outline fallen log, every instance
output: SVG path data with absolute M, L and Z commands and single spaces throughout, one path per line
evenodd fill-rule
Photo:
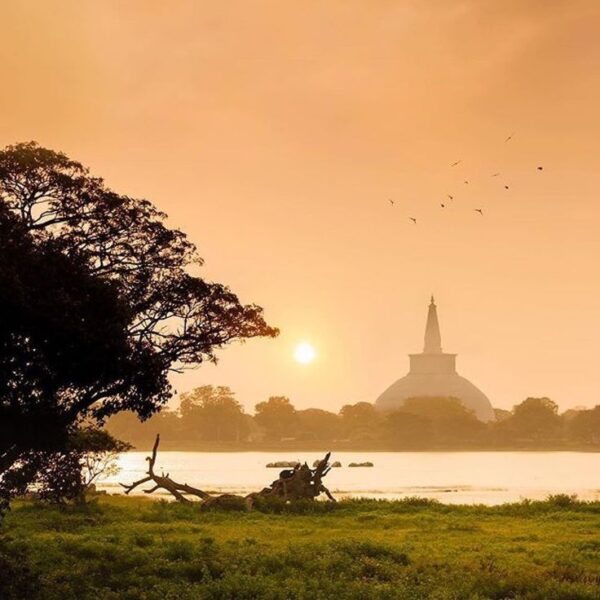
M 124 484 L 120 484 L 125 490 L 125 494 L 128 494 L 136 488 L 141 485 L 152 481 L 155 485 L 150 489 L 143 490 L 145 494 L 150 494 L 159 489 L 163 489 L 169 492 L 180 502 L 191 502 L 185 495 L 186 494 L 198 497 L 203 501 L 211 497 L 208 493 L 188 485 L 175 482 L 170 478 L 169 473 L 165 474 L 157 475 L 154 470 L 160 438 L 159 434 L 157 434 L 151 456 L 146 458 L 148 465 L 147 476 L 129 485 Z
M 335 499 L 327 488 L 323 485 L 322 480 L 332 468 L 329 462 L 331 452 L 327 453 L 323 459 L 315 463 L 315 468 L 310 468 L 306 462 L 302 464 L 296 463 L 293 468 L 281 471 L 278 479 L 272 482 L 270 486 L 258 492 L 251 493 L 244 497 L 230 494 L 225 494 L 214 496 L 204 491 L 187 484 L 181 484 L 171 479 L 168 473 L 156 474 L 154 470 L 160 438 L 157 434 L 151 456 L 147 457 L 148 465 L 147 476 L 128 485 L 120 483 L 127 495 L 139 486 L 151 482 L 155 485 L 151 488 L 143 490 L 146 494 L 151 494 L 159 489 L 163 489 L 170 493 L 178 502 L 192 502 L 187 496 L 194 496 L 200 500 L 203 507 L 209 508 L 214 506 L 243 507 L 247 510 L 251 510 L 255 500 L 259 498 L 276 498 L 286 502 L 303 499 L 314 500 L 322 493 L 326 495 L 328 499 L 335 502 Z

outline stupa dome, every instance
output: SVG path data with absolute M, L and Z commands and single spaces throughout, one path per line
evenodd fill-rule
M 468 380 L 457 373 L 455 366 L 456 355 L 442 352 L 440 332 L 436 306 L 432 296 L 428 314 L 425 337 L 425 344 L 423 353 L 410 355 L 410 369 L 408 374 L 395 382 L 380 395 L 375 404 L 378 409 L 385 411 L 390 411 L 400 409 L 408 398 L 429 397 L 453 397 L 459 399 L 466 408 L 473 411 L 476 417 L 482 421 L 490 421 L 495 419 L 494 410 L 489 400 L 484 393 Z

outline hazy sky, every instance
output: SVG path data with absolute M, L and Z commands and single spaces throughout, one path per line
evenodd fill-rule
M 187 231 L 206 261 L 204 276 L 230 284 L 243 300 L 262 304 L 269 322 L 283 330 L 278 340 L 253 341 L 224 350 L 218 367 L 207 365 L 176 379 L 179 392 L 207 382 L 232 386 L 247 409 L 270 395 L 288 395 L 297 406 L 336 410 L 346 403 L 372 401 L 408 368 L 407 353 L 421 350 L 429 294 L 437 295 L 444 350 L 458 353 L 458 370 L 486 392 L 495 406 L 508 408 L 529 395 L 549 395 L 563 407 L 600 404 L 600 1 L 494 0 L 176 2 L 119 0 L 19 1 L 0 6 L 0 145 L 33 139 L 82 161 L 120 192 L 149 198 L 170 215 L 170 223 Z M 298 365 L 292 358 L 294 346 L 303 339 L 315 345 L 319 357 L 311 365 Z

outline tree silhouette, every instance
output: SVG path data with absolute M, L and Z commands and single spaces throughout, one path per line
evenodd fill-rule
M 255 419 L 259 426 L 264 429 L 266 439 L 274 441 L 278 441 L 285 437 L 295 437 L 297 433 L 297 424 L 298 420 L 296 410 L 288 398 L 283 396 L 272 396 L 267 401 L 259 402 L 255 407 L 256 414 Z
M 238 442 L 245 439 L 248 427 L 242 407 L 229 387 L 223 386 L 215 387 L 208 385 L 196 388 L 190 392 L 181 395 L 180 412 L 183 429 L 182 434 L 187 439 L 197 439 L 207 441 L 231 441 Z
M 498 424 L 496 430 L 500 437 L 507 440 L 525 442 L 546 442 L 560 438 L 562 424 L 558 412 L 558 407 L 556 403 L 547 397 L 538 398 L 530 397 L 514 407 L 511 416 Z
M 234 340 L 278 334 L 264 322 L 260 306 L 242 304 L 225 285 L 205 281 L 190 271 L 202 263 L 195 248 L 182 232 L 165 227 L 165 215 L 147 201 L 116 194 L 80 164 L 61 154 L 27 142 L 0 151 L 0 440 L 0 479 L 6 495 L 15 490 L 15 469 L 21 473 L 21 485 L 33 479 L 44 461 L 30 460 L 33 453 L 56 451 L 64 444 L 70 431 L 85 416 L 99 420 L 123 410 L 131 410 L 144 419 L 159 409 L 171 396 L 168 373 L 216 359 L 216 351 Z

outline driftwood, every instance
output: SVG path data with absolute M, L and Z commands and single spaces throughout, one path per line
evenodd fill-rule
M 174 496 L 178 502 L 192 502 L 187 496 L 194 496 L 200 499 L 203 507 L 209 507 L 220 506 L 232 508 L 244 508 L 250 511 L 256 499 L 261 498 L 276 498 L 286 501 L 290 501 L 304 499 L 313 500 L 323 492 L 328 499 L 335 502 L 335 499 L 323 484 L 322 479 L 331 469 L 329 462 L 330 452 L 311 469 L 307 463 L 302 464 L 298 463 L 294 468 L 281 471 L 279 478 L 270 485 L 259 492 L 251 493 L 244 497 L 228 494 L 213 496 L 206 492 L 188 485 L 178 483 L 171 479 L 168 473 L 157 475 L 154 470 L 160 438 L 157 434 L 151 456 L 146 458 L 148 462 L 147 476 L 128 485 L 120 484 L 125 490 L 126 495 L 139 486 L 151 482 L 155 484 L 152 488 L 143 491 L 149 495 L 159 489 L 164 489 Z
M 159 476 L 154 471 L 158 448 L 161 437 L 157 434 L 151 456 L 146 458 L 148 465 L 147 476 L 129 485 L 120 484 L 125 490 L 125 494 L 129 494 L 134 489 L 140 485 L 148 482 L 152 482 L 156 485 L 150 489 L 142 490 L 149 495 L 159 489 L 165 489 L 175 497 L 180 502 L 188 502 L 190 501 L 184 494 L 195 496 L 203 500 L 210 498 L 210 494 L 186 484 L 180 484 L 174 481 L 170 478 L 168 472 L 165 476 L 164 472 Z
M 329 490 L 322 484 L 322 478 L 332 469 L 329 463 L 330 453 L 327 453 L 323 459 L 319 461 L 315 468 L 311 469 L 307 463 L 302 464 L 298 464 L 292 469 L 281 471 L 279 478 L 272 483 L 270 487 L 266 488 L 255 494 L 249 495 L 256 497 L 276 497 L 284 500 L 313 499 L 324 493 L 331 501 L 335 501 Z

